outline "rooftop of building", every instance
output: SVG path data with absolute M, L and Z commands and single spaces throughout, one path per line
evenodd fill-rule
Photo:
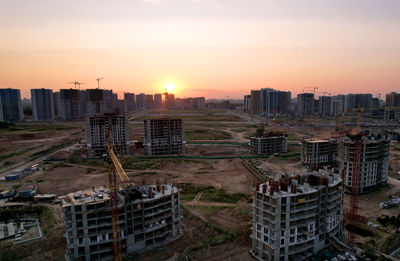
M 331 139 L 315 138 L 307 138 L 309 139 L 304 139 L 303 142 L 308 143 L 323 143 L 330 142 L 334 142 L 337 140 Z
M 383 133 L 374 133 L 367 130 L 362 130 L 359 135 L 354 135 L 350 134 L 346 136 L 341 139 L 344 142 L 354 142 L 357 137 L 361 136 L 361 139 L 363 143 L 367 143 L 369 142 L 373 143 L 379 141 L 390 141 L 391 138 L 389 134 Z
M 271 131 L 267 133 L 266 134 L 265 132 L 263 136 L 254 136 L 250 138 L 254 139 L 253 138 L 257 139 L 261 139 L 266 138 L 264 139 L 270 138 L 283 137 L 287 137 L 288 135 L 282 132 L 277 132 Z
M 99 187 L 70 193 L 64 196 L 59 197 L 62 202 L 62 207 L 65 207 L 73 205 L 85 205 L 89 204 L 98 203 L 110 200 L 110 190 L 106 187 L 103 186 Z M 170 184 L 162 184 L 158 185 L 152 185 L 130 186 L 123 188 L 121 187 L 118 193 L 121 197 L 129 193 L 135 193 L 137 198 L 144 201 L 151 200 L 163 197 L 178 192 L 178 188 Z
M 257 184 L 255 188 L 257 192 L 273 197 L 281 197 L 294 196 L 313 193 L 316 192 L 323 187 L 332 187 L 337 185 L 343 181 L 338 174 L 334 174 L 332 170 L 325 169 L 321 169 L 317 171 L 308 172 L 304 172 L 300 174 L 290 176 L 287 174 L 281 176 L 274 179 L 270 178 L 268 182 L 260 184 Z

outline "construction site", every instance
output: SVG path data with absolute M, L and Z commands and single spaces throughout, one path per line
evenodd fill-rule
M 251 137 L 250 140 L 250 144 L 251 152 L 258 155 L 272 155 L 280 153 L 284 153 L 287 152 L 287 135 L 286 135 L 282 133 L 277 133 L 271 132 L 267 134 L 265 134 L 262 136 Z
M 180 202 L 178 188 L 167 184 L 154 185 L 133 186 L 122 189 L 117 192 L 118 201 L 119 225 L 121 251 L 125 257 L 132 257 L 137 253 L 155 248 L 175 240 L 181 236 L 180 221 Z M 113 225 L 110 218 L 110 212 L 111 204 L 109 188 L 100 187 L 90 190 L 71 193 L 62 198 L 62 206 L 66 229 L 67 253 L 69 260 L 81 259 L 86 260 L 110 260 L 113 256 Z
M 160 118 L 158 119 L 150 119 L 144 120 L 144 143 L 146 155 L 163 155 L 180 154 L 185 153 L 185 148 L 186 142 L 184 128 L 184 121 L 180 119 Z
M 107 143 L 107 134 L 110 129 L 113 137 L 114 145 L 117 153 L 121 155 L 129 154 L 130 147 L 129 144 L 129 135 L 128 120 L 127 115 L 118 115 L 109 113 L 107 114 L 96 114 L 87 116 L 86 121 L 86 140 L 88 153 L 88 157 L 100 158 L 107 153 L 106 145 Z
M 356 180 L 359 192 L 361 194 L 369 192 L 386 183 L 388 178 L 389 164 L 389 159 L 390 137 L 386 134 L 376 134 L 365 131 L 356 136 L 348 135 L 342 138 L 340 144 L 341 148 L 340 159 L 340 173 L 342 173 L 345 178 L 344 184 L 347 191 L 351 191 L 353 186 L 353 176 L 355 171 L 354 161 L 359 161 L 358 172 L 355 174 L 360 176 Z
M 253 200 L 253 207 L 252 216 L 253 220 L 252 231 L 252 247 L 251 254 L 258 260 L 307 260 L 330 245 L 329 240 L 342 241 L 343 197 L 342 181 L 340 176 L 326 170 L 320 170 L 319 172 L 303 173 L 293 176 L 285 175 L 278 179 L 271 179 L 266 183 L 256 185 Z
M 314 167 L 323 166 L 329 166 L 333 165 L 336 161 L 337 153 L 338 149 L 337 148 L 337 140 L 333 139 L 316 139 L 310 138 L 312 139 L 306 139 L 302 141 L 301 146 L 301 161 L 303 165 L 308 166 L 316 166 Z
M 306 178 L 302 179 L 295 178 L 297 174 L 319 176 L 323 180 L 325 175 L 312 172 L 301 161 L 301 142 L 307 139 L 328 140 L 336 126 L 336 122 L 317 118 L 299 120 L 279 119 L 267 126 L 265 132 L 280 132 L 287 135 L 287 152 L 275 152 L 270 155 L 258 155 L 251 152 L 250 139 L 255 136 L 262 119 L 248 117 L 242 113 L 220 110 L 191 111 L 153 110 L 127 116 L 129 150 L 127 154 L 115 153 L 130 183 L 122 181 L 118 173 L 114 189 L 110 190 L 109 162 L 88 156 L 88 141 L 86 137 L 86 123 L 82 121 L 64 123 L 46 124 L 39 128 L 32 124 L 20 123 L 0 131 L 1 144 L 9 144 L 3 147 L 1 165 L 8 161 L 13 163 L 26 162 L 14 169 L 5 164 L 0 178 L 9 175 L 16 169 L 38 164 L 38 170 L 15 180 L 0 181 L 0 191 L 14 191 L 17 198 L 21 191 L 36 191 L 36 194 L 56 194 L 57 198 L 49 202 L 35 202 L 32 193 L 32 201 L 14 201 L 13 197 L 0 200 L 1 214 L 8 213 L 23 215 L 39 219 L 44 237 L 25 245 L 17 245 L 9 241 L 0 241 L 0 255 L 9 260 L 64 260 L 66 252 L 71 258 L 76 254 L 85 260 L 89 256 L 90 260 L 113 258 L 114 248 L 112 213 L 110 209 L 118 210 L 120 237 L 116 242 L 121 242 L 121 257 L 127 260 L 226 260 L 253 260 L 253 227 L 258 228 L 252 221 L 252 199 L 254 194 L 262 194 L 264 184 L 266 195 L 270 187 L 275 187 L 274 194 L 278 198 L 295 197 L 308 194 L 300 192 L 308 182 L 310 191 L 314 191 L 314 183 Z M 398 196 L 400 191 L 400 145 L 392 140 L 389 145 L 389 162 L 387 181 L 369 193 L 360 195 L 355 199 L 351 191 L 343 194 L 343 204 L 338 199 L 335 203 L 343 205 L 340 226 L 336 225 L 335 230 L 341 231 L 335 237 L 344 244 L 351 245 L 346 239 L 350 233 L 347 229 L 350 222 L 355 224 L 353 248 L 365 251 L 355 251 L 358 258 L 369 256 L 384 259 L 383 255 L 399 257 L 397 250 L 400 246 L 395 226 L 380 224 L 381 215 L 392 217 L 400 214 L 400 207 L 381 208 L 380 204 Z M 169 155 L 147 155 L 145 147 L 135 146 L 137 142 L 145 144 L 145 123 L 147 119 L 167 118 L 182 120 L 186 152 Z M 315 248 L 308 247 L 315 240 L 300 242 L 310 234 L 299 224 L 297 235 L 299 246 L 287 246 L 287 254 L 300 250 L 303 243 L 306 249 L 301 255 L 325 258 L 341 255 L 352 251 L 326 239 L 330 233 L 318 229 L 318 243 Z M 130 226 L 143 226 L 134 219 L 146 219 L 152 208 L 145 205 L 159 199 L 165 201 L 165 217 L 152 223 L 155 232 L 145 233 L 142 245 L 136 245 L 137 249 L 128 249 L 128 238 L 136 240 L 136 234 L 128 231 Z M 68 219 L 63 206 L 72 205 L 67 196 L 78 206 L 108 205 L 108 214 L 99 208 L 99 212 L 82 214 L 91 217 L 76 223 L 76 230 L 84 234 L 66 236 Z M 174 229 L 172 223 L 172 197 L 167 191 L 178 190 L 172 194 L 179 204 L 177 208 L 179 221 Z M 343 190 L 346 181 L 343 172 L 327 173 L 328 187 L 343 178 Z M 124 190 L 139 190 L 137 201 L 127 200 Z M 358 206 L 354 221 L 349 220 L 351 203 L 356 201 Z M 107 214 L 108 220 L 104 225 L 106 232 L 102 232 L 101 216 Z M 295 207 L 290 206 L 288 219 L 298 213 Z M 382 126 L 370 126 L 371 133 L 382 131 Z M 156 244 L 161 231 L 169 233 Z M 315 196 L 323 195 L 325 185 L 316 185 L 322 189 Z M 136 202 L 142 204 L 140 211 L 135 210 Z M 258 255 L 262 253 L 261 241 L 259 241 Z M 89 236 L 89 231 L 96 234 L 96 239 Z M 296 186 L 296 194 L 292 194 L 292 185 Z M 287 220 L 281 211 L 281 222 Z M 159 230 L 157 223 L 162 225 L 164 230 Z M 149 198 L 150 187 L 154 198 Z M 111 198 L 118 199 L 112 205 Z M 117 196 L 107 198 L 110 193 Z M 373 124 L 381 124 L 376 119 Z M 258 182 L 258 192 L 254 191 Z M 287 240 L 291 238 L 289 229 Z

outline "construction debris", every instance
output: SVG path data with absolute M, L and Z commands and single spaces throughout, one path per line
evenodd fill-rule
M 386 202 L 384 202 L 380 203 L 380 208 L 384 209 L 388 209 L 388 208 L 400 206 L 400 197 L 395 197 L 397 198 L 394 198 Z

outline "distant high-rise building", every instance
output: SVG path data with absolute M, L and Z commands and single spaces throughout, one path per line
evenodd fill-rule
M 24 119 L 23 110 L 21 99 L 20 90 L 16 89 L 6 88 L 8 89 L 0 89 L 0 121 L 10 122 L 21 121 Z
M 115 102 L 115 113 L 119 115 L 122 114 L 124 114 L 126 112 L 125 105 L 125 101 L 121 99 L 117 99 Z
M 114 113 L 115 111 L 115 98 L 112 92 L 112 90 L 96 89 L 87 89 L 86 92 L 87 101 L 86 106 L 86 113 L 88 114 L 109 113 Z
M 129 113 L 134 112 L 136 109 L 135 98 L 135 94 L 133 93 L 124 93 L 125 111 Z
M 57 118 L 61 117 L 60 116 L 60 92 L 53 92 L 53 104 L 54 110 L 53 108 L 54 113 L 54 117 Z
M 166 108 L 169 109 L 173 109 L 175 106 L 175 99 L 174 94 L 169 93 L 167 96 L 166 103 Z
M 351 112 L 359 106 L 362 110 L 364 109 L 368 109 L 372 108 L 372 94 L 347 94 L 345 97 L 345 113 L 350 112 Z
M 153 95 L 145 95 L 145 106 L 147 110 L 155 108 L 154 107 Z
M 162 109 L 162 94 L 154 94 L 154 108 L 157 109 Z
M 85 91 L 81 91 L 76 89 L 60 89 L 60 118 L 64 120 L 70 120 L 83 119 L 85 115 L 86 111 L 86 95 Z
M 314 111 L 314 94 L 312 93 L 301 93 L 303 94 L 298 94 L 297 99 L 297 112 L 299 115 L 306 116 L 312 115 Z
M 333 98 L 330 96 L 320 96 L 319 99 L 319 115 L 322 117 L 327 117 L 332 116 L 333 108 Z
M 31 89 L 32 110 L 33 114 L 33 119 L 36 121 L 50 121 L 54 119 L 54 112 L 53 93 L 51 89 Z
M 345 95 L 337 95 L 332 97 L 332 113 L 335 115 L 343 114 L 344 113 Z
M 108 131 L 111 130 L 116 153 L 121 154 L 129 154 L 129 135 L 128 120 L 126 115 L 108 114 L 93 114 L 87 116 L 86 121 L 86 137 L 89 157 L 101 157 L 108 152 L 107 151 Z
M 259 90 L 251 90 L 251 110 L 251 114 L 260 114 L 261 112 L 261 91 Z
M 386 107 L 400 107 L 400 93 L 392 92 L 387 94 L 386 95 Z
M 261 114 L 268 117 L 277 117 L 281 115 L 282 114 L 288 113 L 290 110 L 291 93 L 289 92 L 285 92 L 268 88 L 263 88 L 265 89 L 261 89 L 261 99 L 260 103 L 261 107 Z
M 136 100 L 137 110 L 141 111 L 146 110 L 145 95 L 144 93 L 139 93 L 141 94 L 136 95 Z
M 244 101 L 243 110 L 246 112 L 250 112 L 251 110 L 251 95 L 244 95 Z

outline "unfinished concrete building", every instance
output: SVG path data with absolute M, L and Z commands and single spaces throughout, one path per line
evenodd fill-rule
M 337 152 L 337 141 L 334 139 L 307 139 L 302 141 L 301 148 L 301 161 L 303 165 L 310 166 L 328 166 L 334 164 L 336 160 Z
M 161 119 L 150 119 L 144 120 L 144 132 L 145 136 L 144 139 L 145 151 L 147 155 L 164 155 L 185 153 L 185 148 L 186 142 L 184 128 L 184 121 L 181 119 L 163 118 Z
M 342 235 L 343 201 L 342 179 L 337 175 L 325 169 L 318 172 L 305 173 L 291 178 L 287 176 L 279 179 L 270 179 L 266 184 L 257 184 L 253 198 L 252 223 L 252 248 L 250 252 L 257 260 L 279 261 L 300 260 L 313 260 L 312 256 L 330 245 L 330 240 L 339 241 Z
M 390 136 L 386 134 L 376 134 L 364 132 L 361 135 L 360 167 L 359 180 L 359 194 L 367 193 L 376 189 L 380 185 L 387 183 L 388 176 L 390 141 Z M 340 162 L 339 169 L 341 174 L 344 179 L 344 183 L 346 192 L 351 192 L 352 185 L 353 163 L 355 147 L 355 140 L 356 136 L 349 135 L 342 138 L 340 144 Z
M 250 140 L 250 148 L 252 153 L 259 155 L 272 155 L 278 153 L 282 153 L 287 152 L 287 141 L 288 139 L 286 134 L 271 132 L 263 136 L 257 137 L 251 137 Z
M 96 114 L 87 116 L 86 123 L 86 137 L 88 152 L 88 157 L 94 157 L 98 158 L 103 156 L 107 151 L 108 131 L 111 130 L 112 134 L 113 140 L 117 154 L 129 154 L 129 146 L 130 142 L 129 137 L 129 131 L 127 115 L 117 115 L 112 113 L 110 114 Z
M 181 236 L 180 219 L 180 200 L 178 188 L 168 184 L 161 185 L 148 185 L 127 187 L 118 192 L 119 210 L 119 222 L 123 257 L 131 258 L 134 254 L 156 248 L 175 240 Z M 86 191 L 71 193 L 62 198 L 62 210 L 65 222 L 67 245 L 67 260 L 111 260 L 113 255 L 112 221 L 109 190 L 102 187 Z

